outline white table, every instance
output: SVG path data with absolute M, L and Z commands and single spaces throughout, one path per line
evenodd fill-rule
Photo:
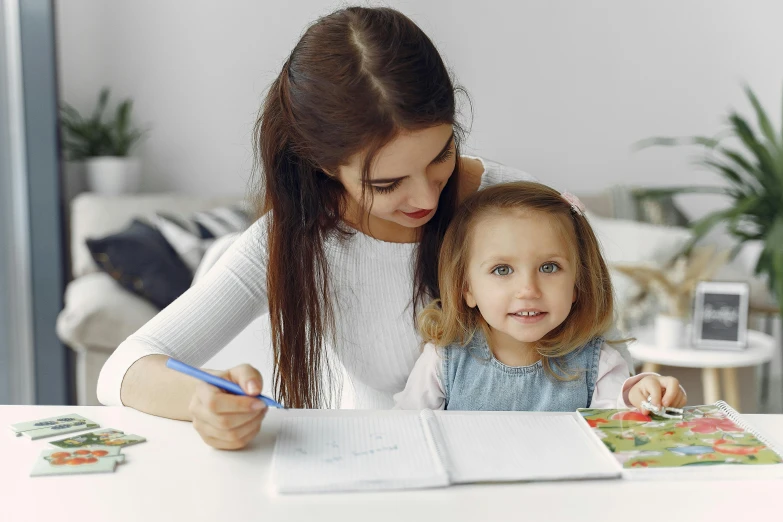
M 449 488 L 398 492 L 280 496 L 273 492 L 269 482 L 272 450 L 281 417 L 292 414 L 327 415 L 357 415 L 357 411 L 270 411 L 259 437 L 245 450 L 234 452 L 217 451 L 205 445 L 188 423 L 154 417 L 126 408 L 41 406 L 0 406 L 0 518 L 3 522 L 42 521 L 118 522 L 195 521 L 310 521 L 326 522 L 373 521 L 431 521 L 552 520 L 661 522 L 661 508 L 647 509 L 641 506 L 642 497 L 663 499 L 665 505 L 676 505 L 676 520 L 733 521 L 749 516 L 750 505 L 754 517 L 777 521 L 781 517 L 780 497 L 783 481 L 714 481 L 650 482 L 628 480 L 458 486 Z M 45 439 L 37 441 L 13 437 L 5 427 L 12 423 L 68 413 L 77 413 L 106 426 L 148 437 L 148 442 L 123 449 L 127 460 L 112 474 L 29 478 L 30 467 L 42 449 L 49 447 Z M 783 415 L 748 415 L 748 420 L 772 439 L 783 442 Z
M 723 398 L 735 409 L 740 410 L 739 392 L 736 375 L 736 367 L 756 366 L 772 360 L 775 352 L 775 339 L 767 334 L 752 330 L 748 330 L 748 346 L 743 350 L 712 350 L 697 348 L 686 345 L 675 347 L 660 347 L 655 344 L 653 329 L 643 329 L 634 335 L 638 342 L 631 343 L 628 348 L 633 358 L 644 363 L 643 371 L 657 372 L 661 365 L 702 369 L 702 382 L 704 390 L 704 401 L 707 405 Z M 725 391 L 724 398 L 721 394 L 718 372 L 722 368 Z

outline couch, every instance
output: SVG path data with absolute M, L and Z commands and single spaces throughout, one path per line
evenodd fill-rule
M 203 197 L 172 194 L 105 196 L 87 192 L 77 196 L 71 201 L 69 234 L 71 274 L 72 279 L 65 289 L 65 307 L 58 316 L 56 328 L 59 338 L 76 353 L 76 392 L 78 405 L 97 405 L 96 387 L 98 374 L 105 361 L 119 343 L 152 318 L 159 311 L 151 303 L 124 289 L 95 263 L 86 245 L 86 239 L 99 238 L 122 230 L 136 217 L 151 219 L 157 211 L 184 218 L 197 211 L 241 202 L 242 197 Z

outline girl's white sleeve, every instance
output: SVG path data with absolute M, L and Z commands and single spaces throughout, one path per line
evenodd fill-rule
M 628 394 L 633 386 L 645 376 L 658 374 L 648 372 L 630 376 L 629 367 L 625 359 L 618 350 L 604 343 L 599 357 L 598 374 L 590 408 L 614 409 L 619 408 L 633 408 L 629 401 Z M 680 387 L 685 394 L 684 388 Z
M 140 358 L 154 354 L 168 355 L 193 366 L 201 366 L 215 355 L 253 320 L 268 310 L 266 283 L 267 262 L 266 219 L 261 217 L 243 233 L 203 278 L 121 344 L 113 353 L 102 368 L 97 385 L 97 397 L 103 405 L 122 406 L 120 392 L 123 379 L 128 369 Z
M 441 371 L 443 362 L 439 352 L 441 350 L 431 343 L 427 342 L 408 379 L 404 390 L 394 395 L 395 404 L 394 409 L 445 409 L 445 392 L 442 384 Z

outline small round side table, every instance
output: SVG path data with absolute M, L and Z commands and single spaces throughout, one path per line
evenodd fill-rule
M 705 404 L 711 404 L 721 399 L 721 394 L 718 369 L 722 369 L 725 400 L 734 408 L 739 411 L 739 392 L 736 375 L 736 368 L 759 365 L 772 360 L 775 350 L 775 339 L 770 335 L 754 330 L 749 330 L 747 347 L 742 350 L 712 350 L 692 347 L 684 342 L 682 346 L 663 348 L 656 346 L 653 328 L 646 328 L 635 333 L 636 342 L 629 344 L 628 348 L 633 358 L 644 363 L 642 371 L 658 372 L 661 365 L 702 369 L 702 381 Z

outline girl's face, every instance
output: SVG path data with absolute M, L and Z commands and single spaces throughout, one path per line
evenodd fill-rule
M 449 123 L 425 129 L 401 134 L 379 150 L 371 167 L 368 180 L 363 183 L 361 170 L 363 154 L 354 155 L 346 165 L 339 167 L 337 177 L 349 195 L 347 219 L 356 224 L 361 223 L 363 215 L 369 210 L 369 230 L 403 231 L 420 227 L 430 220 L 437 209 L 440 194 L 454 170 L 456 161 L 452 127 Z M 361 199 L 364 184 L 365 200 Z
M 502 211 L 502 213 L 485 215 L 474 225 L 467 268 L 468 288 L 464 297 L 468 306 L 477 308 L 491 328 L 493 347 L 531 346 L 564 321 L 569 314 L 576 297 L 575 284 L 576 273 L 571 249 L 568 242 L 570 233 L 553 217 L 540 212 Z

